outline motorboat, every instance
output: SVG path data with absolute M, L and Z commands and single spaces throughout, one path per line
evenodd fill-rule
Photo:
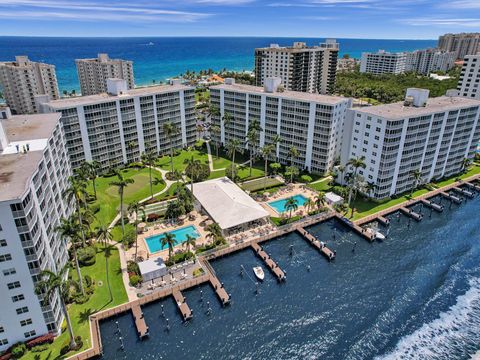
M 261 266 L 256 266 L 258 267 L 253 267 L 253 271 L 256 277 L 261 281 L 263 281 L 265 276 L 263 269 Z
M 378 231 L 375 232 L 375 237 L 377 240 L 381 240 L 381 241 L 385 240 L 386 236 L 380 232 Z

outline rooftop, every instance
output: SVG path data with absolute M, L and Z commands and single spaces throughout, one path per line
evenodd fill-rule
M 480 106 L 480 100 L 476 100 L 462 97 L 454 97 L 440 96 L 442 97 L 429 98 L 425 107 L 404 106 L 404 101 L 390 104 L 380 105 L 361 108 L 356 108 L 355 111 L 361 113 L 369 114 L 390 119 L 399 119 L 430 114 L 438 112 L 443 112 L 447 110 L 454 110 L 467 107 L 476 106 Z
M 111 95 L 107 93 L 103 93 L 94 95 L 65 98 L 48 102 L 47 105 L 55 109 L 61 109 L 74 107 L 82 105 L 86 105 L 101 102 L 113 101 L 119 98 L 131 98 L 136 96 L 151 95 L 161 93 L 165 93 L 183 90 L 188 90 L 193 88 L 188 86 L 179 84 L 172 85 L 163 85 L 140 87 L 128 90 L 123 95 Z
M 48 138 L 50 138 L 60 118 L 60 114 L 56 113 L 46 114 L 24 115 L 13 116 L 9 119 L 3 119 L 0 123 L 5 133 L 7 140 L 7 145 L 0 154 L 0 201 L 7 201 L 21 198 L 28 186 L 29 181 L 36 170 L 43 156 L 43 151 L 47 145 Z M 28 144 L 30 150 L 26 152 L 21 151 Z M 20 151 L 17 153 L 17 144 Z
M 257 94 L 264 94 L 270 96 L 289 99 L 296 100 L 311 101 L 326 104 L 335 105 L 349 100 L 348 98 L 337 96 L 325 95 L 310 93 L 293 91 L 285 90 L 282 92 L 266 92 L 263 87 L 259 87 L 250 85 L 240 84 L 234 83 L 236 84 L 227 85 L 223 84 L 210 87 L 210 89 L 223 89 L 229 91 L 234 91 L 246 93 Z
M 208 213 L 219 225 L 223 230 L 259 219 L 265 218 L 270 214 L 248 195 L 239 187 L 225 176 L 224 178 L 210 180 L 195 184 L 193 188 L 194 195 Z

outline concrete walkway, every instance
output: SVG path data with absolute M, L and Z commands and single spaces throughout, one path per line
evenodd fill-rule
M 331 180 L 332 179 L 334 178 L 332 176 L 328 176 L 326 177 L 312 182 L 309 184 L 315 184 Z
M 211 151 L 210 145 L 209 141 L 206 141 L 207 154 L 209 166 L 210 172 L 214 171 L 213 166 L 213 161 Z

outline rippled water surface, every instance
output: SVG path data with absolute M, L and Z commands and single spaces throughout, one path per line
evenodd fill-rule
M 419 224 L 401 215 L 392 215 L 390 229 L 380 229 L 389 235 L 384 242 L 369 243 L 334 220 L 311 227 L 310 231 L 337 251 L 337 259 L 331 264 L 296 233 L 270 241 L 263 246 L 287 273 L 287 283 L 279 284 L 265 267 L 266 275 L 257 295 L 251 268 L 262 264 L 250 248 L 211 263 L 232 298 L 232 305 L 222 309 L 209 284 L 184 292 L 188 303 L 194 312 L 194 319 L 184 325 L 172 298 L 143 307 L 150 331 L 150 338 L 143 341 L 138 341 L 131 314 L 126 314 L 100 324 L 105 359 L 383 359 L 468 359 L 480 349 L 480 224 L 479 219 L 480 197 L 458 206 L 447 207 L 441 215 L 423 209 L 424 218 Z M 126 349 L 120 351 L 116 320 Z M 166 319 L 160 315 L 163 304 L 171 331 L 166 331 Z M 247 269 L 247 275 L 240 276 L 241 264 Z M 206 314 L 208 301 L 213 313 Z M 292 244 L 294 249 L 292 257 L 289 249 Z

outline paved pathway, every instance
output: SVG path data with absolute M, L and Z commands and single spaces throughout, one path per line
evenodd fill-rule
M 312 182 L 309 184 L 314 184 L 323 182 L 333 179 L 333 177 L 332 176 L 328 176 L 326 177 Z

